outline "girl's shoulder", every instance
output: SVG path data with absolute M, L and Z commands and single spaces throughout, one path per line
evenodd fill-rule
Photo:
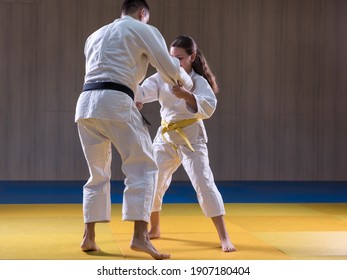
M 208 81 L 201 75 L 197 73 L 193 70 L 191 74 L 191 77 L 194 82 L 194 84 L 198 84 L 202 86 L 206 86 L 207 83 L 208 85 Z

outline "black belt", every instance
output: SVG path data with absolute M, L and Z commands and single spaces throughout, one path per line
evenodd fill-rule
M 113 90 L 120 91 L 127 94 L 130 97 L 134 100 L 134 94 L 132 90 L 128 87 L 124 85 L 112 82 L 95 82 L 93 83 L 85 83 L 83 86 L 83 91 L 100 90 Z M 149 121 L 145 118 L 143 114 L 140 112 L 144 121 L 147 125 L 151 125 Z

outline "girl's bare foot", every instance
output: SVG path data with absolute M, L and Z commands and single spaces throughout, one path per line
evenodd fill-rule
M 236 249 L 232 243 L 227 232 L 226 227 L 224 222 L 224 218 L 221 214 L 221 216 L 212 217 L 212 220 L 217 230 L 220 240 L 223 252 L 232 252 L 236 251 Z
M 225 238 L 227 239 L 221 240 L 222 251 L 225 252 L 235 252 L 236 250 L 235 246 L 232 243 L 229 238 Z
M 151 228 L 151 230 L 149 232 L 149 238 L 152 239 L 156 239 L 160 238 L 160 231 L 159 229 L 155 229 Z
M 156 239 L 160 238 L 161 233 L 160 232 L 160 212 L 152 212 L 150 218 L 151 228 L 149 232 L 149 238 L 152 239 Z

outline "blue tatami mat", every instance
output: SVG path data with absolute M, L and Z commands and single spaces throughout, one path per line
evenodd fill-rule
M 302 181 L 217 181 L 216 183 L 223 197 L 225 203 L 347 203 L 347 182 L 327 181 L 322 182 Z M 82 203 L 82 188 L 85 181 L 0 181 L 0 204 L 33 204 L 78 203 Z M 164 203 L 196 203 L 197 201 L 195 192 L 190 182 L 177 181 L 172 183 L 164 198 Z M 112 181 L 111 186 L 111 195 L 112 203 L 121 203 L 124 186 L 123 181 Z

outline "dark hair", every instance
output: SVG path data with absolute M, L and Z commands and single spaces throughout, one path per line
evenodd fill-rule
M 131 14 L 139 10 L 145 8 L 149 13 L 149 6 L 146 1 L 147 0 L 124 0 L 121 10 L 122 13 L 128 15 L 126 14 Z
M 210 69 L 210 68 L 203 54 L 197 46 L 197 45 L 193 38 L 192 38 L 188 36 L 181 35 L 174 40 L 170 46 L 171 47 L 176 47 L 183 48 L 186 52 L 189 55 L 196 54 L 195 60 L 193 61 L 192 66 L 194 71 L 204 77 L 208 82 L 215 94 L 219 92 L 219 89 L 215 76 Z

